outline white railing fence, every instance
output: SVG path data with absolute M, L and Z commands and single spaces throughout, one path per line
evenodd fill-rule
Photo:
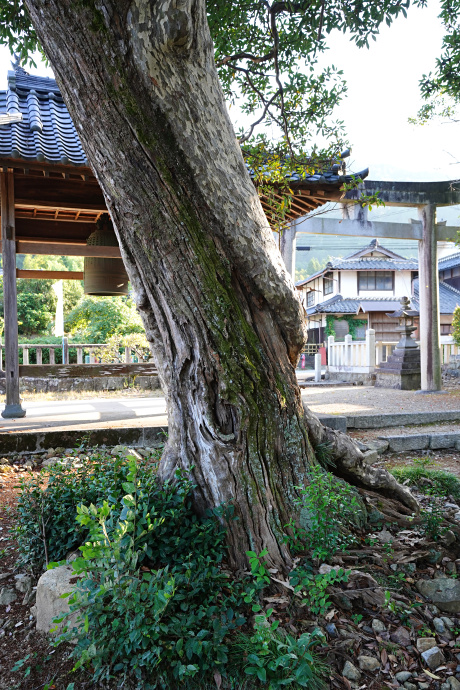
M 396 347 L 396 342 L 375 341 L 375 329 L 367 329 L 365 341 L 353 341 L 351 335 L 346 335 L 344 341 L 336 342 L 334 336 L 329 336 L 327 345 L 328 355 L 328 371 L 334 372 L 372 373 L 378 365 L 386 361 Z M 460 346 L 455 344 L 451 337 L 443 337 L 441 344 L 441 361 L 444 365 L 451 361 L 460 359 Z
M 59 364 L 68 365 L 70 362 L 69 351 L 73 351 L 71 358 L 75 364 L 75 349 L 76 351 L 76 364 L 82 365 L 89 364 L 97 364 L 101 358 L 97 356 L 105 346 L 104 344 L 84 343 L 69 343 L 67 338 L 64 338 L 62 344 L 47 344 L 35 343 L 19 344 L 19 350 L 22 351 L 22 365 L 30 365 L 30 353 L 35 352 L 35 364 L 42 365 L 44 357 L 44 352 L 48 351 L 48 359 L 45 355 L 45 359 L 51 365 Z M 138 356 L 135 349 L 128 346 L 120 348 L 120 353 L 119 362 L 123 361 L 128 364 L 138 361 Z M 4 353 L 5 345 L 0 341 L 0 370 L 3 370 Z M 56 351 L 60 349 L 59 358 L 62 361 L 56 361 Z

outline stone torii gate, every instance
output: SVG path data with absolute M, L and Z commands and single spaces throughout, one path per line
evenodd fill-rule
M 418 240 L 419 256 L 420 345 L 421 351 L 421 390 L 427 392 L 440 391 L 442 387 L 440 345 L 438 261 L 437 256 L 437 241 L 456 241 L 460 227 L 449 227 L 444 223 L 436 223 L 436 208 L 460 204 L 460 180 L 437 182 L 382 182 L 365 180 L 357 189 L 347 193 L 342 204 L 342 221 L 321 216 L 294 221 L 286 232 L 284 244 L 287 248 L 285 261 L 289 271 L 294 273 L 292 256 L 295 252 L 295 238 L 298 231 L 305 233 L 380 238 L 390 238 Z M 373 222 L 368 220 L 367 209 L 359 204 L 360 197 L 377 194 L 386 206 L 417 208 L 419 218 L 408 223 Z

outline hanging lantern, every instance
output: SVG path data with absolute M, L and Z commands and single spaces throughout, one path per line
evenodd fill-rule
M 101 296 L 107 296 L 128 295 L 128 277 L 122 259 L 114 258 L 84 257 L 84 293 L 88 295 Z M 87 245 L 92 246 L 118 246 L 118 242 L 111 222 L 108 216 L 103 216 L 101 220 L 97 222 L 97 229 L 87 238 Z

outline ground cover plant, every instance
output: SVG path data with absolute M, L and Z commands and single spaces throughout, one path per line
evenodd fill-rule
M 438 496 L 451 496 L 456 500 L 460 500 L 460 481 L 453 473 L 445 470 L 441 467 L 437 466 L 429 457 L 423 457 L 419 458 L 414 458 L 411 465 L 394 466 L 390 471 L 400 483 L 408 483 L 412 486 L 416 486 L 422 493 Z

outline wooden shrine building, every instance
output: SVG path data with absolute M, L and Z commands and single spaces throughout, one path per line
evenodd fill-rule
M 107 211 L 102 192 L 86 158 L 73 123 L 54 80 L 30 75 L 17 66 L 8 76 L 8 89 L 0 93 L 0 160 L 1 236 L 3 261 L 5 340 L 4 372 L 6 388 L 6 406 L 1 416 L 11 418 L 25 416 L 19 393 L 19 377 L 30 375 L 31 369 L 26 364 L 19 367 L 16 278 L 69 279 L 83 280 L 83 273 L 66 271 L 29 271 L 16 269 L 16 254 L 67 255 L 111 259 L 121 259 L 119 247 L 87 243 L 96 228 L 96 224 Z M 329 201 L 338 201 L 343 197 L 342 184 L 351 181 L 351 177 L 345 175 L 345 166 L 343 162 L 326 172 L 291 181 L 295 196 L 288 216 L 293 222 Z M 72 366 L 66 362 L 65 375 L 72 376 Z M 43 371 L 53 365 L 42 365 Z M 85 371 L 95 365 L 86 365 Z M 360 177 L 368 175 L 365 170 Z

